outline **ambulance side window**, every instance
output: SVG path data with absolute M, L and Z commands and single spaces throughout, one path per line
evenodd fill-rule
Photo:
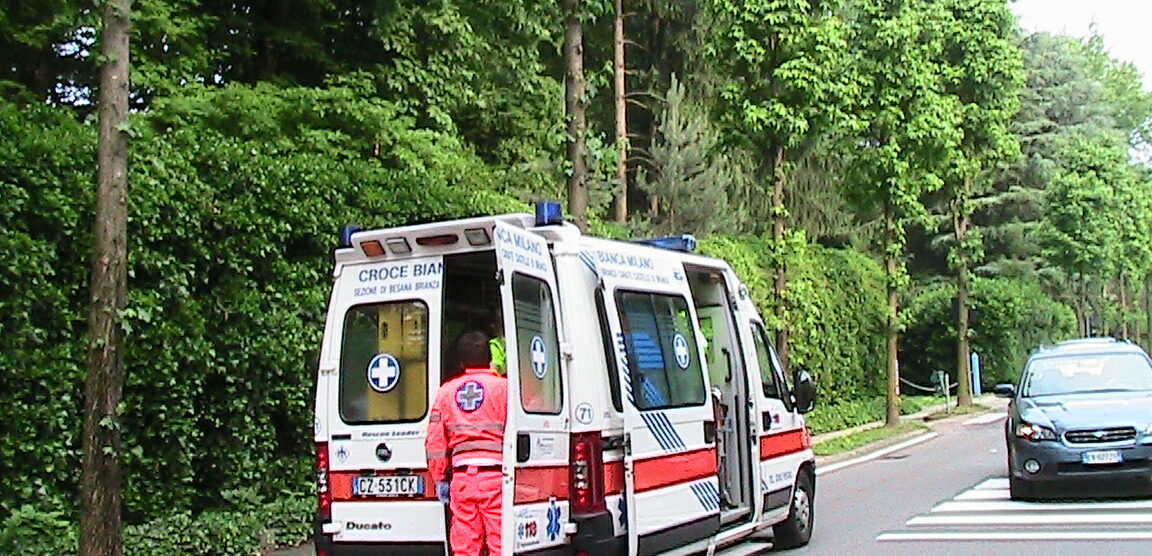
M 512 280 L 516 329 L 518 370 L 521 389 L 521 403 L 524 410 L 529 413 L 559 414 L 563 405 L 561 380 L 558 363 L 559 359 L 558 339 L 553 302 L 550 290 L 545 282 L 522 274 L 514 274 Z
M 422 301 L 400 301 L 352 307 L 345 315 L 341 345 L 339 377 L 339 407 L 342 420 L 348 423 L 391 423 L 420 421 L 426 415 L 428 402 L 428 308 Z
M 701 405 L 706 401 L 704 380 L 698 355 L 695 331 L 690 321 L 687 303 L 683 297 L 672 295 L 617 291 L 617 303 L 632 379 L 632 389 L 637 407 L 642 410 Z
M 611 396 L 614 408 L 618 413 L 623 411 L 621 391 L 619 385 L 619 369 L 617 365 L 615 351 L 613 347 L 613 336 L 608 319 L 607 311 L 602 291 L 598 290 L 595 299 L 602 340 Z
M 763 393 L 766 397 L 783 400 L 785 404 L 789 406 L 789 398 L 783 395 L 784 391 L 780 378 L 782 374 L 779 370 L 779 362 L 767 338 L 766 332 L 760 323 L 752 322 L 752 327 L 755 347 L 762 380 Z

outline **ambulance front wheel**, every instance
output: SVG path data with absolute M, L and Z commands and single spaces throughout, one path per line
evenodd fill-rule
M 803 469 L 799 474 L 794 489 L 789 513 L 786 519 L 773 527 L 773 548 L 779 550 L 794 548 L 808 544 L 812 533 L 814 501 L 814 487 L 810 471 Z

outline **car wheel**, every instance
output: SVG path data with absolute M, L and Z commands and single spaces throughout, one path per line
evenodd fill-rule
M 789 513 L 786 519 L 773 527 L 773 549 L 780 550 L 794 548 L 807 545 L 811 537 L 814 518 L 814 490 L 810 474 L 806 471 L 800 471 L 794 489 Z

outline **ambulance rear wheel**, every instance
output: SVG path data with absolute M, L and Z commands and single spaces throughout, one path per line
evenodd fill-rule
M 813 516 L 814 490 L 810 474 L 803 470 L 799 473 L 794 489 L 789 513 L 786 519 L 773 527 L 773 549 L 781 550 L 799 547 L 808 544 L 812 534 Z

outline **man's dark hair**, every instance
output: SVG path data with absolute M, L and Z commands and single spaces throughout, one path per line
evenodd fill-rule
M 475 368 L 485 368 L 490 366 L 490 353 L 488 345 L 488 335 L 480 331 L 473 331 L 464 334 L 458 339 L 456 347 L 456 354 L 458 362 L 462 369 Z

